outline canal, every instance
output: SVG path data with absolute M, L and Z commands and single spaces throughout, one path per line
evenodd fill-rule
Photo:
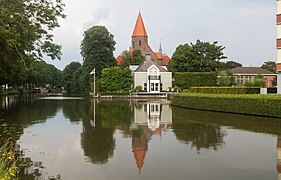
M 10 136 L 17 143 L 24 152 L 24 156 L 33 162 L 33 166 L 20 173 L 20 179 L 26 180 L 33 179 L 47 179 L 51 177 L 67 180 L 107 180 L 111 179 L 118 180 L 149 180 L 153 179 L 170 180 L 180 180 L 184 179 L 199 180 L 205 179 L 212 180 L 244 180 L 248 179 L 263 180 L 276 180 L 281 179 L 281 132 L 281 119 L 277 119 L 242 115 L 201 111 L 171 107 L 169 101 L 163 100 L 97 100 L 85 98 L 61 97 L 42 97 L 30 95 L 31 96 L 8 96 L 0 99 L 0 133 L 1 143 Z

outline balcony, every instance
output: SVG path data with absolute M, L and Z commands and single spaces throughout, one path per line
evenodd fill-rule
M 160 80 L 161 78 L 161 76 L 150 75 L 149 77 L 148 75 L 148 80 Z

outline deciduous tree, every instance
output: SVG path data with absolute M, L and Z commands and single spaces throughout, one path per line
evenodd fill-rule
M 261 68 L 268 70 L 275 73 L 276 71 L 276 62 L 274 61 L 268 61 L 264 62 Z
M 103 26 L 94 26 L 84 32 L 84 37 L 81 44 L 81 54 L 83 58 L 83 71 L 81 75 L 80 80 L 81 87 L 84 92 L 88 92 L 90 88 L 90 73 L 95 67 L 97 79 L 98 78 L 100 78 L 102 69 L 112 67 L 117 64 L 113 55 L 113 51 L 115 50 L 115 46 L 116 42 L 115 43 L 114 36 Z
M 194 44 L 191 43 L 178 46 L 174 54 L 173 55 L 169 65 L 169 69 L 174 72 L 208 72 L 215 71 L 220 69 L 224 66 L 223 65 L 220 61 L 221 59 L 225 59 L 224 52 L 223 54 L 224 47 L 220 45 L 218 45 L 218 42 L 208 43 L 210 42 L 203 42 L 199 40 L 196 40 L 198 41 Z

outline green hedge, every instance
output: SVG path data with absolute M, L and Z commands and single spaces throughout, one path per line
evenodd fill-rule
M 199 86 L 216 86 L 217 84 L 217 75 L 219 75 L 215 72 L 176 72 L 174 73 L 175 85 L 181 88 L 182 89 L 189 89 L 190 87 Z
M 194 93 L 198 93 L 215 94 L 260 94 L 260 88 L 262 87 L 191 87 L 189 90 L 189 92 Z M 267 88 L 268 95 L 269 94 L 276 94 L 277 92 L 277 88 Z
M 281 96 L 275 95 L 259 95 L 225 94 L 211 94 L 189 93 L 179 93 L 181 94 L 176 94 L 172 96 L 171 103 L 172 105 L 186 108 L 204 110 L 235 113 L 244 114 L 264 116 L 273 117 L 277 117 L 281 118 Z
M 191 87 L 189 90 L 189 92 L 196 93 L 216 94 L 260 94 L 260 87 Z

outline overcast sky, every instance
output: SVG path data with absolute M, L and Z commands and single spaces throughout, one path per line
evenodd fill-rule
M 276 0 L 201 0 L 172 0 L 174 1 L 153 0 L 63 0 L 66 5 L 65 9 L 66 19 L 60 21 L 61 27 L 54 31 L 56 43 L 62 45 L 62 61 L 57 61 L 47 60 L 47 62 L 53 64 L 58 68 L 62 70 L 66 65 L 73 61 L 83 62 L 80 52 L 80 44 L 83 37 L 83 32 L 94 25 L 103 25 L 113 34 L 116 42 L 116 49 L 113 55 L 117 56 L 123 51 L 129 48 L 131 41 L 131 36 L 140 8 L 149 38 L 149 43 L 154 51 L 158 51 L 160 39 L 162 40 L 162 50 L 171 57 L 178 45 L 186 43 L 194 42 L 198 39 L 211 42 L 217 41 L 226 48 L 224 52 L 228 59 L 239 62 L 245 66 L 260 66 L 264 61 L 271 60 L 276 60 L 275 44 L 276 34 L 276 19 L 277 4 Z

